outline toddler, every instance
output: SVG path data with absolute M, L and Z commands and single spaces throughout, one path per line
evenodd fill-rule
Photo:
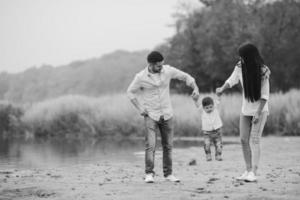
M 201 107 L 201 116 L 202 130 L 204 137 L 204 148 L 207 162 L 212 160 L 211 151 L 210 149 L 211 143 L 215 146 L 215 159 L 218 161 L 222 161 L 222 132 L 221 134 L 222 122 L 219 113 L 218 109 L 219 103 L 219 99 L 215 100 L 212 98 L 208 96 L 203 98 L 201 104 L 203 105 L 200 105 L 199 100 L 195 101 L 198 108 Z

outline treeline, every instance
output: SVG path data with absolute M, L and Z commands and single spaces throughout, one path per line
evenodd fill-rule
M 135 52 L 121 51 L 117 51 L 104 55 L 100 58 L 96 58 L 80 61 L 76 61 L 64 66 L 54 67 L 50 65 L 46 65 L 39 67 L 33 67 L 21 73 L 14 74 L 0 73 L 0 100 L 3 99 L 10 102 L 21 103 L 31 103 L 57 97 L 68 94 L 79 94 L 89 96 L 97 96 L 109 93 L 118 93 L 126 90 L 135 73 L 145 67 L 147 63 L 145 58 L 148 52 L 149 51 L 139 51 Z
M 176 19 L 175 27 L 177 32 L 168 42 L 158 48 L 167 55 L 167 62 L 184 70 L 192 74 L 197 79 L 197 83 L 202 91 L 212 91 L 218 86 L 222 84 L 230 74 L 238 59 L 237 50 L 240 45 L 245 42 L 252 42 L 258 46 L 263 56 L 265 62 L 270 68 L 272 72 L 271 81 L 271 89 L 273 92 L 280 91 L 286 91 L 292 88 L 300 88 L 300 78 L 300 0 L 294 0 L 274 1 L 254 0 L 199 0 L 204 6 L 198 9 L 191 11 L 188 6 L 183 4 L 180 11 L 175 15 Z M 181 85 L 176 85 L 180 90 L 184 90 Z

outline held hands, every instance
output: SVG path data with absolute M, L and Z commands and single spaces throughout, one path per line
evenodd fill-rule
M 197 102 L 200 96 L 198 89 L 194 89 L 191 95 L 192 99 L 196 102 Z
M 199 102 L 198 102 L 200 95 L 198 89 L 194 89 L 194 90 L 191 95 L 192 98 L 194 102 L 196 107 L 198 108 L 199 106 Z
M 216 94 L 217 96 L 221 96 L 223 92 L 223 88 L 221 87 L 217 88 L 216 89 Z
M 195 105 L 198 109 L 200 106 L 200 104 L 198 100 L 194 100 Z

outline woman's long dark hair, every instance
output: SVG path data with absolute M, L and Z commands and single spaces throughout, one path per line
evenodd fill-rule
M 264 63 L 264 62 L 257 48 L 257 47 L 252 44 L 248 43 L 241 45 L 238 50 L 239 55 L 242 59 L 241 64 L 242 68 L 243 84 L 244 95 L 247 100 L 253 102 L 259 100 L 261 96 L 261 68 L 263 67 Z

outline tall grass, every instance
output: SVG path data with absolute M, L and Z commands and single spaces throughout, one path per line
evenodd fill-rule
M 278 93 L 271 96 L 270 103 L 270 115 L 265 130 L 266 134 L 289 135 L 300 135 L 300 90 L 292 90 L 285 94 Z
M 140 124 L 139 119 L 127 99 L 125 95 L 107 95 L 100 98 L 93 98 L 84 96 L 72 95 L 65 96 L 55 99 L 49 100 L 35 104 L 31 108 L 27 110 L 23 118 L 23 121 L 31 132 L 33 132 L 37 135 L 56 135 L 81 134 L 94 136 L 95 135 L 128 135 L 135 134 L 138 125 Z
M 143 123 L 143 119 L 132 106 L 126 96 L 122 94 L 116 94 L 112 95 L 108 95 L 96 98 L 74 95 L 65 96 L 55 99 L 49 100 L 35 104 L 26 110 L 22 120 L 26 128 L 31 132 L 37 135 L 87 135 L 94 136 L 98 135 L 125 136 L 143 136 L 145 131 Z M 300 90 L 292 90 L 285 94 L 272 94 L 270 98 L 270 115 L 263 134 L 280 135 L 300 135 Z M 201 134 L 200 114 L 190 97 L 181 95 L 172 95 L 172 101 L 175 117 L 175 135 L 180 136 L 195 136 Z M 221 116 L 224 125 L 223 130 L 225 135 L 238 135 L 239 118 L 242 98 L 240 94 L 225 95 L 221 98 L 220 111 Z

